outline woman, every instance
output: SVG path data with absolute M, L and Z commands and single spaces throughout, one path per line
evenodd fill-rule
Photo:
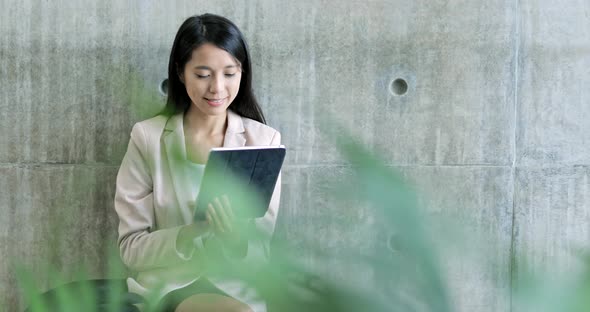
M 208 264 L 214 255 L 221 256 L 233 266 L 251 266 L 268 260 L 270 237 L 274 229 L 280 194 L 280 178 L 277 183 L 267 212 L 264 217 L 244 222 L 233 217 L 232 206 L 227 197 L 217 198 L 207 206 L 206 221 L 193 222 L 193 214 L 200 181 L 210 148 L 218 147 L 235 147 L 251 145 L 280 145 L 280 133 L 264 124 L 265 120 L 251 89 L 252 72 L 247 45 L 239 29 L 230 21 L 220 16 L 207 14 L 188 18 L 178 30 L 171 52 L 168 71 L 169 88 L 166 108 L 159 116 L 134 124 L 128 149 L 118 173 L 115 200 L 115 208 L 119 217 L 119 244 L 122 261 L 135 275 L 128 280 L 129 291 L 145 295 L 155 293 L 165 311 L 237 311 L 266 310 L 264 303 L 253 290 L 238 281 L 208 276 Z M 245 235 L 254 232 L 255 236 Z

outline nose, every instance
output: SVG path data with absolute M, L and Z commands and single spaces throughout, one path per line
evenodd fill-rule
M 223 76 L 219 77 L 220 76 L 217 76 L 212 79 L 209 87 L 209 92 L 214 93 L 214 94 L 219 92 L 219 91 L 223 90 L 224 84 L 224 80 Z

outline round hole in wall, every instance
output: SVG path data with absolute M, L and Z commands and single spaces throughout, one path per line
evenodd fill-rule
M 163 79 L 159 85 L 159 93 L 163 96 L 167 96 L 168 94 L 168 79 Z
M 396 78 L 398 79 L 393 80 L 390 85 L 390 92 L 394 95 L 399 96 L 403 95 L 407 92 L 408 88 L 408 84 L 405 80 L 401 78 Z
M 400 239 L 398 235 L 394 233 L 389 236 L 387 243 L 387 247 L 393 252 L 399 252 L 402 248 Z

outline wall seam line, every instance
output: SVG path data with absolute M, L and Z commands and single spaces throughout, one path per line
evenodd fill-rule
M 515 0 L 514 43 L 514 59 L 513 63 L 514 69 L 513 85 L 514 91 L 513 106 L 514 104 L 513 136 L 512 175 L 512 212 L 511 237 L 509 271 L 509 310 L 514 312 L 514 304 L 513 299 L 515 279 L 516 259 L 515 247 L 516 215 L 517 187 L 517 141 L 518 135 L 519 99 L 519 76 L 521 35 L 521 11 L 520 0 Z

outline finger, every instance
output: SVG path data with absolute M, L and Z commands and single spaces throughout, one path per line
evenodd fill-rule
M 214 225 L 214 221 L 212 219 L 211 215 L 207 209 L 206 214 L 206 221 L 210 227 L 213 227 Z
M 209 230 L 215 232 L 219 232 L 218 227 L 210 212 L 207 209 L 206 216 L 206 220 Z
M 224 229 L 231 233 L 232 230 L 232 226 L 231 221 L 228 216 L 226 212 L 226 207 L 224 207 L 219 199 L 220 198 L 215 198 L 215 202 L 218 209 L 216 211 L 220 217 L 223 223 Z
M 217 226 L 215 221 L 213 217 L 212 216 L 209 205 L 206 211 L 206 217 L 207 221 L 212 229 L 215 230 L 217 230 Z
M 229 199 L 227 195 L 223 195 L 222 198 L 223 203 L 226 208 L 226 212 L 231 220 L 235 219 L 235 216 L 233 212 L 233 209 L 230 203 Z
M 223 227 L 219 218 L 212 204 L 210 202 L 208 209 L 209 212 L 213 220 L 214 220 L 215 226 L 216 229 L 223 233 L 224 231 Z

